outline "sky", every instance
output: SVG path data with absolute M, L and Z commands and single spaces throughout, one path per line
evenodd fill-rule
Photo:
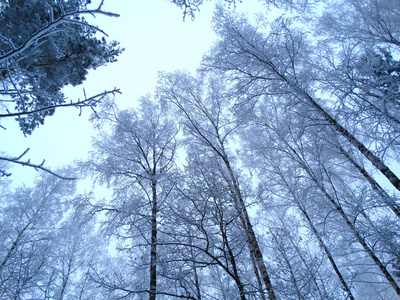
M 120 14 L 120 17 L 116 18 L 96 15 L 96 18 L 87 17 L 88 22 L 99 27 L 108 34 L 108 40 L 117 40 L 125 50 L 116 62 L 90 71 L 85 82 L 81 85 L 76 87 L 68 87 L 64 89 L 65 96 L 71 100 L 83 99 L 83 88 L 88 97 L 116 87 L 120 89 L 122 94 L 116 96 L 116 101 L 119 107 L 123 109 L 137 106 L 140 97 L 153 92 L 157 82 L 157 75 L 159 71 L 171 72 L 179 69 L 194 72 L 198 68 L 202 57 L 217 38 L 212 29 L 212 17 L 215 6 L 215 1 L 206 1 L 201 7 L 194 20 L 187 18 L 184 22 L 182 10 L 173 4 L 165 0 L 105 0 L 102 10 Z M 72 163 L 76 160 L 85 159 L 90 151 L 92 137 L 95 133 L 88 119 L 91 113 L 89 109 L 84 110 L 81 116 L 76 108 L 58 109 L 53 116 L 46 118 L 44 125 L 35 130 L 31 136 L 24 137 L 16 122 L 11 120 L 1 124 L 7 128 L 2 133 L 2 151 L 9 157 L 20 156 L 27 148 L 31 148 L 25 157 L 35 164 L 39 164 L 45 159 L 44 166 L 53 170 Z M 11 178 L 16 184 L 23 183 L 30 184 L 37 173 L 33 168 L 14 166 L 8 170 L 13 174 Z M 266 11 L 258 0 L 246 0 L 245 3 L 236 3 L 236 11 L 255 12 Z M 96 7 L 100 1 L 93 1 L 92 5 Z

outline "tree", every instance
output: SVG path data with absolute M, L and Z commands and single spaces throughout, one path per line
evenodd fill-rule
M 57 231 L 54 227 L 58 225 L 69 206 L 75 182 L 61 180 L 47 173 L 43 178 L 37 179 L 35 187 L 22 187 L 12 191 L 5 190 L 1 199 L 1 217 L 0 221 L 1 227 L 0 278 L 0 296 L 10 299 L 19 299 L 28 295 L 39 298 L 43 297 L 46 292 L 46 282 L 51 276 L 51 262 L 50 258 L 55 250 Z
M 290 172 L 282 170 L 287 168 L 287 164 L 282 164 L 282 160 L 278 160 L 279 163 L 273 161 L 273 156 L 268 158 L 264 157 L 268 165 L 270 166 L 277 177 L 275 180 L 278 180 L 279 184 L 277 187 L 282 190 L 286 190 L 289 195 L 282 195 L 282 198 L 287 198 L 294 203 L 295 207 L 297 207 L 305 221 L 306 225 L 317 240 L 318 244 L 328 259 L 341 284 L 343 289 L 347 294 L 350 299 L 355 299 L 347 282 L 343 274 L 340 270 L 339 266 L 327 244 L 324 240 L 322 235 L 317 228 L 309 212 L 311 205 L 307 203 L 307 197 L 305 197 L 303 190 L 308 190 L 301 185 L 301 181 L 298 176 L 292 176 L 289 174 L 294 172 L 292 168 Z M 315 284 L 319 293 L 319 297 L 329 297 L 321 293 L 317 283 L 317 279 L 315 274 L 311 274 L 312 280 Z M 292 205 L 289 202 L 285 208 L 289 210 Z M 287 223 L 280 225 L 286 230 Z M 290 215 L 287 217 L 278 218 L 282 221 L 283 219 L 287 220 Z M 296 230 L 301 227 L 300 223 L 294 230 Z M 285 231 L 285 235 L 289 235 L 289 233 Z M 293 245 L 293 247 L 297 250 L 297 246 Z M 267 190 L 271 190 L 270 186 Z M 289 259 L 287 264 L 290 264 Z M 282 166 L 286 165 L 286 168 Z M 269 174 L 270 177 L 273 174 Z M 309 267 L 307 269 L 313 269 Z M 308 191 L 305 193 L 309 194 Z
M 187 74 L 180 72 L 173 74 L 168 74 L 162 75 L 162 80 L 158 88 L 158 95 L 165 101 L 170 103 L 175 107 L 182 118 L 189 136 L 193 142 L 213 153 L 218 159 L 222 167 L 220 171 L 225 179 L 230 189 L 233 204 L 237 210 L 246 236 L 250 255 L 254 260 L 256 269 L 255 274 L 259 272 L 268 293 L 269 299 L 275 299 L 275 296 L 270 278 L 252 225 L 247 210 L 242 191 L 239 185 L 239 180 L 230 158 L 228 147 L 232 133 L 236 128 L 234 121 L 229 116 L 229 99 L 225 91 L 220 77 L 215 76 L 194 78 Z
M 243 231 L 241 219 L 234 205 L 231 197 L 230 188 L 219 170 L 220 165 L 219 158 L 213 153 L 201 148 L 196 143 L 192 146 L 187 146 L 186 151 L 190 154 L 187 159 L 183 176 L 176 188 L 170 210 L 172 217 L 167 220 L 171 225 L 165 233 L 168 237 L 165 241 L 166 246 L 170 248 L 171 260 L 184 265 L 188 264 L 198 277 L 193 278 L 192 282 L 186 284 L 187 291 L 196 295 L 196 299 L 214 297 L 224 297 L 238 299 L 247 299 L 252 295 L 256 294 L 257 287 L 252 282 L 252 277 L 248 278 L 245 266 L 250 262 L 244 250 L 247 243 L 246 236 Z M 218 270 L 218 278 L 224 283 L 219 286 L 215 284 L 212 276 L 214 268 Z
M 160 215 L 165 208 L 170 192 L 174 185 L 169 174 L 174 166 L 176 144 L 175 137 L 177 130 L 171 120 L 165 117 L 160 105 L 152 101 L 147 97 L 142 97 L 141 102 L 141 109 L 137 111 L 131 110 L 119 111 L 112 103 L 99 114 L 100 118 L 96 122 L 101 126 L 111 126 L 112 134 L 103 133 L 97 138 L 94 144 L 96 151 L 92 153 L 92 158 L 83 164 L 83 168 L 100 182 L 112 185 L 114 196 L 111 203 L 97 206 L 95 210 L 108 211 L 108 218 L 106 222 L 110 234 L 120 237 L 122 248 L 128 249 L 143 245 L 147 252 L 147 245 L 150 249 L 149 276 L 149 288 L 145 289 L 142 287 L 134 293 L 148 292 L 150 299 L 155 299 L 157 294 L 162 292 L 157 290 L 158 240 L 158 226 Z
M 252 155 L 248 155 L 248 159 L 259 173 L 261 178 L 267 178 L 268 182 L 264 184 L 273 195 L 278 195 L 281 200 L 277 200 L 282 205 L 282 201 L 292 200 L 286 206 L 286 210 L 297 207 L 309 228 L 326 254 L 342 285 L 350 297 L 356 298 L 350 290 L 344 273 L 340 270 L 340 266 L 319 232 L 316 219 L 324 225 L 324 232 L 329 225 L 328 221 L 335 213 L 341 218 L 336 218 L 331 226 L 341 228 L 337 235 L 349 232 L 344 237 L 348 245 L 359 244 L 365 252 L 381 271 L 383 275 L 398 294 L 398 286 L 387 265 L 391 259 L 387 259 L 387 255 L 391 255 L 385 248 L 398 248 L 398 243 L 394 240 L 386 239 L 382 232 L 386 231 L 387 237 L 397 230 L 382 224 L 382 218 L 388 219 L 391 226 L 396 226 L 396 218 L 388 212 L 385 206 L 379 205 L 374 205 L 376 193 L 371 200 L 365 190 L 370 186 L 359 173 L 352 174 L 352 165 L 336 151 L 334 136 L 330 130 L 321 126 L 310 126 L 314 121 L 285 108 L 285 104 L 279 102 L 279 98 L 270 97 L 268 102 L 260 103 L 254 107 L 251 116 L 252 126 L 248 126 L 244 135 L 248 143 L 247 147 Z M 382 280 L 377 277 L 368 279 L 372 282 Z M 355 277 L 354 280 L 367 280 Z M 281 192 L 287 190 L 288 194 Z M 355 255 L 352 253 L 345 256 Z
M 107 250 L 107 244 L 99 233 L 94 229 L 98 221 L 94 218 L 86 219 L 88 218 L 80 219 L 81 212 L 76 211 L 80 209 L 78 200 L 81 196 L 77 195 L 72 202 L 71 208 L 66 215 L 55 231 L 54 236 L 54 250 L 48 255 L 50 277 L 48 281 L 48 294 L 55 299 L 91 299 L 99 297 L 103 291 L 97 287 L 90 277 L 90 268 L 107 259 L 108 255 Z
M 343 126 L 335 116 L 334 111 L 324 107 L 322 103 L 330 104 L 336 99 L 329 99 L 318 81 L 318 76 L 313 74 L 319 70 L 314 67 L 312 53 L 312 44 L 308 42 L 306 33 L 293 27 L 290 21 L 281 18 L 270 26 L 270 31 L 265 35 L 254 26 L 244 17 L 226 13 L 220 7 L 216 19 L 216 31 L 222 38 L 216 45 L 204 63 L 207 68 L 231 74 L 232 81 L 236 84 L 236 90 L 242 94 L 246 94 L 248 101 L 257 99 L 264 95 L 280 95 L 288 105 L 292 105 L 295 109 L 304 110 L 306 106 L 315 112 L 315 119 L 317 124 L 321 124 L 333 128 L 341 139 L 359 151 L 378 170 L 387 178 L 396 189 L 400 190 L 400 180 L 384 161 L 365 146 L 363 142 L 347 128 Z
M 399 131 L 400 120 L 398 112 L 399 96 L 399 60 L 395 57 L 400 45 L 399 41 L 400 37 L 398 29 L 400 22 L 397 2 L 391 0 L 379 1 L 368 1 L 364 2 L 354 0 L 350 1 L 337 1 L 326 7 L 321 16 L 315 17 L 319 35 L 329 34 L 330 38 L 320 37 L 317 54 L 321 59 L 315 60 L 315 64 L 320 71 L 318 79 L 324 89 L 331 94 L 336 103 L 336 109 L 341 112 L 338 116 L 341 122 L 350 128 L 354 127 L 361 131 L 364 140 L 372 144 L 381 157 L 390 157 L 398 151 L 398 143 L 397 138 Z M 335 8 L 340 6 L 340 12 Z
M 203 0 L 170 0 L 170 2 L 176 5 L 182 9 L 183 11 L 183 18 L 184 20 L 186 16 L 190 16 L 192 20 L 196 17 L 195 16 L 196 12 L 200 11 L 200 7 L 203 3 Z M 235 0 L 223 0 L 226 2 L 231 4 L 235 4 Z
M 95 35 L 100 29 L 89 24 L 82 16 L 92 14 L 103 14 L 109 16 L 119 16 L 101 10 L 102 2 L 96 10 L 86 9 L 87 1 L 82 0 L 68 1 L 39 1 L 35 0 L 25 1 L 12 0 L 0 11 L 0 24 L 1 46 L 0 61 L 2 72 L 1 79 L 2 83 L 1 98 L 4 112 L 0 117 L 16 117 L 19 122 L 22 131 L 26 134 L 30 134 L 39 124 L 43 124 L 45 117 L 54 113 L 54 109 L 59 106 L 94 106 L 100 96 L 73 103 L 67 104 L 61 90 L 65 86 L 70 84 L 74 86 L 82 84 L 88 71 L 94 69 L 107 63 L 114 62 L 122 50 L 117 48 L 118 42 L 108 43 L 104 38 L 98 39 Z
M 84 95 L 84 99 L 68 103 L 61 89 L 68 85 L 76 86 L 83 83 L 89 70 L 116 61 L 116 57 L 123 51 L 115 41 L 108 43 L 104 37 L 100 39 L 95 35 L 99 32 L 105 34 L 102 30 L 92 25 L 85 20 L 84 16 L 100 14 L 113 17 L 119 15 L 103 11 L 101 2 L 97 9 L 88 9 L 87 5 L 91 1 L 81 0 L 68 1 L 10 0 L 0 7 L 0 67 L 1 73 L 0 104 L 0 120 L 6 118 L 16 118 L 24 135 L 32 133 L 34 129 L 43 124 L 46 117 L 52 115 L 56 108 L 67 107 L 75 107 L 79 109 L 86 107 L 94 108 L 105 97 L 119 92 L 118 89 L 103 92 L 94 96 L 88 96 Z M 22 160 L 29 148 L 22 155 L 15 157 L 0 156 L 0 160 L 29 166 L 46 171 L 52 172 L 41 164 L 37 164 Z M 1 170 L 3 176 L 9 174 L 5 170 Z

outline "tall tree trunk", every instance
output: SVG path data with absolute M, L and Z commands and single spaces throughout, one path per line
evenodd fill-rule
M 260 273 L 257 262 L 256 263 L 255 253 L 254 249 L 250 246 L 250 240 L 247 228 L 248 228 L 248 225 L 246 221 L 243 213 L 236 200 L 235 206 L 239 216 L 242 226 L 245 231 L 246 235 L 246 239 L 250 258 L 251 258 L 253 270 L 257 281 L 259 292 L 260 290 L 262 300 L 265 300 L 265 294 L 262 282 L 260 277 Z M 228 185 L 232 188 L 231 184 Z
M 381 186 L 375 179 L 371 177 L 365 169 L 360 165 L 341 147 L 340 146 L 340 151 L 348 160 L 364 177 L 367 180 L 371 186 L 377 193 L 386 205 L 394 212 L 399 219 L 400 217 L 400 208 L 399 206 L 393 199 Z
M 151 225 L 151 249 L 150 253 L 151 257 L 150 262 L 150 289 L 149 300 L 156 300 L 157 284 L 156 268 L 157 264 L 157 208 L 157 199 L 156 182 L 153 178 L 152 183 L 152 202 Z
M 232 269 L 232 274 L 233 272 L 235 282 L 238 288 L 239 293 L 241 300 L 246 300 L 245 294 L 244 287 L 240 279 L 236 263 L 236 259 L 235 258 L 232 250 L 229 244 L 229 243 L 224 226 L 223 221 L 222 219 L 221 221 L 220 228 L 223 240 L 223 242 L 226 248 L 227 256 L 228 254 L 228 259 L 231 265 Z
M 255 275 L 257 281 L 258 289 L 260 293 L 261 300 L 266 300 L 265 295 L 265 294 L 263 286 L 260 276 L 255 260 L 253 253 L 250 253 L 251 260 L 253 268 Z
M 248 245 L 251 253 L 254 257 L 257 267 L 262 276 L 266 288 L 268 293 L 269 300 L 275 300 L 276 298 L 275 294 L 273 290 L 271 281 L 264 262 L 262 254 L 260 249 L 251 223 L 248 215 L 246 207 L 239 188 L 238 183 L 228 160 L 226 154 L 224 154 L 224 162 L 227 168 L 229 174 L 230 180 L 239 210 L 239 213 L 243 216 L 245 231 L 246 232 Z
M 65 293 L 66 289 L 70 276 L 72 272 L 72 267 L 74 259 L 74 253 L 72 253 L 72 254 L 69 260 L 68 259 L 68 263 L 67 274 L 66 272 L 64 279 L 63 277 L 62 287 L 60 295 L 60 300 L 63 300 L 64 298 Z M 73 248 L 73 251 L 75 251 L 76 247 L 76 243 Z
M 313 233 L 317 239 L 318 243 L 322 248 L 327 256 L 334 270 L 340 281 L 345 292 L 347 293 L 350 300 L 355 300 L 354 296 L 352 295 L 351 291 L 339 269 L 330 251 L 324 242 L 321 236 L 314 225 L 308 213 L 295 194 L 292 190 L 284 175 L 281 171 L 280 167 L 274 164 L 273 166 L 279 175 L 287 189 L 291 195 L 297 206 L 305 218 Z
M 358 241 L 370 257 L 378 267 L 391 285 L 398 295 L 400 295 L 400 288 L 395 280 L 388 271 L 385 266 L 370 248 L 362 237 L 359 233 L 342 208 L 335 200 L 327 191 L 324 186 L 320 184 L 320 183 L 313 175 L 309 169 L 305 166 L 302 167 L 306 171 L 310 178 L 317 186 L 333 206 L 337 212 L 341 215 L 347 225 Z M 291 150 L 295 152 L 292 148 Z
M 308 94 L 303 92 L 306 96 L 306 97 L 311 103 L 332 126 L 355 147 L 370 161 L 372 165 L 373 165 L 387 178 L 396 189 L 400 191 L 400 180 L 390 169 L 384 162 L 375 155 L 362 143 L 353 135 L 346 129 L 341 125 L 326 111 Z
M 322 239 L 322 238 L 317 230 L 313 224 L 311 219 L 310 217 L 304 208 L 299 205 L 298 206 L 299 208 L 305 218 L 311 229 L 311 230 L 317 239 L 318 243 L 322 248 L 327 256 L 333 268 L 341 283 L 344 290 L 347 294 L 350 300 L 355 300 L 355 299 L 349 287 L 346 282 L 337 265 L 330 251 Z
M 1 271 L 11 257 L 13 253 L 17 247 L 19 243 L 19 242 L 22 237 L 24 233 L 28 228 L 31 224 L 30 220 L 19 233 L 17 237 L 14 241 L 11 247 L 7 253 L 7 254 L 2 262 L 0 266 L 0 271 Z
M 385 163 L 370 151 L 370 150 L 345 128 L 341 125 L 324 109 L 317 103 L 313 97 L 295 83 L 294 83 L 279 71 L 271 61 L 265 61 L 261 60 L 269 67 L 271 71 L 275 73 L 282 81 L 287 83 L 295 92 L 303 96 L 322 116 L 329 124 L 333 126 L 338 133 L 339 133 L 345 138 L 367 158 L 392 184 L 394 187 L 400 191 L 400 180 L 390 169 Z
M 82 300 L 87 289 L 87 284 L 90 279 L 90 265 L 85 273 L 84 279 L 79 290 L 79 296 L 78 300 Z
M 358 232 L 341 207 L 327 192 L 324 188 L 320 186 L 321 191 L 323 192 L 328 199 L 334 206 L 336 210 L 342 217 L 352 232 L 355 236 L 357 240 L 382 272 L 391 285 L 399 296 L 400 294 L 400 288 L 397 283 L 388 271 L 385 266 L 368 246 L 365 241 Z

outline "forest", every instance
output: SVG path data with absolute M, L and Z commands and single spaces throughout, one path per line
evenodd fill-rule
M 400 299 L 400 0 L 262 0 L 267 10 L 253 16 L 235 11 L 235 0 L 216 1 L 212 27 L 219 38 L 204 55 L 197 71 L 159 72 L 157 86 L 130 108 L 120 108 L 121 91 L 117 88 L 94 94 L 86 94 L 79 100 L 67 101 L 63 87 L 84 85 L 88 71 L 116 62 L 124 53 L 123 45 L 102 34 L 102 29 L 89 22 L 87 16 L 100 15 L 113 19 L 117 14 L 103 9 L 103 0 L 94 7 L 90 0 L 1 0 L 0 8 L 0 132 L 10 119 L 18 124 L 21 135 L 29 136 L 57 111 L 70 107 L 92 112 L 91 121 L 96 132 L 88 158 L 59 169 L 29 159 L 27 153 L 6 153 L 0 148 L 0 299 L 81 299 L 96 299 L 289 300 Z M 195 22 L 204 4 L 202 0 L 168 0 L 169 4 L 182 12 L 185 22 Z M 21 184 L 16 188 L 11 170 L 15 164 L 39 171 L 33 185 Z M 92 191 L 81 191 L 77 186 L 82 179 L 90 183 Z M 277 10 L 278 17 L 270 17 L 269 12 Z

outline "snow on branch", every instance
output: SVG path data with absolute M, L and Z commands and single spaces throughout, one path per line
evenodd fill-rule
M 53 20 L 47 25 L 28 38 L 22 45 L 17 48 L 13 48 L 10 52 L 0 57 L 0 64 L 8 64 L 9 60 L 29 49 L 32 46 L 37 47 L 37 45 L 41 43 L 40 40 L 49 36 L 59 31 L 58 27 L 63 24 L 71 23 L 90 28 L 100 32 L 107 36 L 106 33 L 96 26 L 91 25 L 85 22 L 72 19 L 70 18 L 79 15 L 89 14 L 93 16 L 96 14 L 100 14 L 105 15 L 111 17 L 119 17 L 119 14 L 108 12 L 102 11 L 101 8 L 102 2 L 97 9 L 93 10 L 87 10 L 77 11 L 66 13 L 61 17 L 55 20 Z
M 47 106 L 42 108 L 30 111 L 15 112 L 11 112 L 4 114 L 0 114 L 0 118 L 7 117 L 18 117 L 20 116 L 32 114 L 44 111 L 61 107 L 75 107 L 80 109 L 80 110 L 84 107 L 91 107 L 92 109 L 102 100 L 108 95 L 110 94 L 115 95 L 115 93 L 121 94 L 120 89 L 114 88 L 114 89 L 110 91 L 106 91 L 88 98 L 87 99 L 86 95 L 84 91 L 85 96 L 85 100 L 79 100 L 75 102 L 70 101 L 72 102 L 65 104 L 60 104 Z
M 41 170 L 53 175 L 61 179 L 68 180 L 75 180 L 78 178 L 72 177 L 67 177 L 56 173 L 45 167 L 44 166 L 45 160 L 44 160 L 39 164 L 35 164 L 30 162 L 30 159 L 29 159 L 25 161 L 22 160 L 25 155 L 27 154 L 30 149 L 31 148 L 27 148 L 20 156 L 11 158 L 7 157 L 0 156 L 0 160 L 6 161 L 24 166 L 33 167 L 36 171 Z M 12 173 L 8 173 L 4 170 L 0 170 L 0 173 L 4 176 L 10 176 L 11 174 Z

